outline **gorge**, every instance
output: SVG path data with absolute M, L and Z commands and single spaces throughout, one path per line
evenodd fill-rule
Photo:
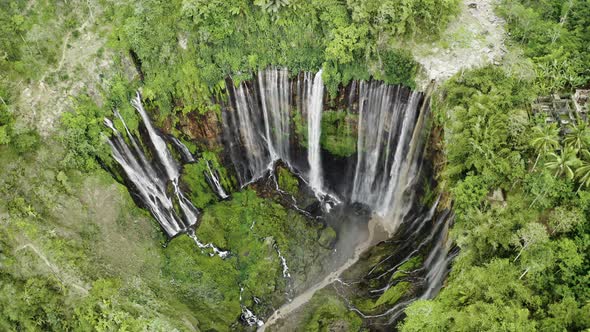
M 448 212 L 437 211 L 438 200 L 432 202 L 429 209 L 420 202 L 425 186 L 432 184 L 428 162 L 424 156 L 429 135 L 429 96 L 401 86 L 393 86 L 377 81 L 354 81 L 344 89 L 338 106 L 324 94 L 321 72 L 290 75 L 287 69 L 271 68 L 257 72 L 252 79 L 236 84 L 228 79 L 228 102 L 222 106 L 222 141 L 226 152 L 220 155 L 221 165 L 233 169 L 237 180 L 236 190 L 271 177 L 280 191 L 275 172 L 278 164 L 284 164 L 308 189 L 308 199 L 303 202 L 291 195 L 294 208 L 308 218 L 314 215 L 313 222 L 328 223 L 338 230 L 335 252 L 330 258 L 332 269 L 310 278 L 320 281 L 305 288 L 297 289 L 286 305 L 276 310 L 266 323 L 245 306 L 242 316 L 245 324 L 265 328 L 302 306 L 318 291 L 331 284 L 345 288 L 375 280 L 367 291 L 379 302 L 387 291 L 402 281 L 394 279 L 388 282 L 386 276 L 394 275 L 408 261 L 420 259 L 410 272 L 414 290 L 399 294 L 401 300 L 361 310 L 351 303 L 350 308 L 366 320 L 392 326 L 412 299 L 429 298 L 436 295 L 448 270 L 451 256 L 446 238 L 450 217 Z M 182 166 L 199 161 L 178 138 L 156 132 L 142 105 L 141 96 L 139 92 L 131 102 L 143 121 L 139 137 L 131 133 L 120 114 L 115 111 L 116 119 L 125 127 L 126 139 L 118 132 L 112 120 L 105 118 L 105 124 L 115 135 L 110 141 L 113 156 L 122 170 L 121 174 L 140 205 L 147 208 L 170 238 L 186 233 L 193 238 L 198 247 L 222 258 L 233 254 L 212 244 L 203 245 L 196 237 L 200 212 L 187 198 L 180 174 Z M 354 119 L 345 125 L 355 128 L 353 152 L 346 156 L 335 157 L 321 145 L 323 108 L 332 106 L 332 112 L 344 112 Z M 369 255 L 375 246 L 386 245 L 390 240 L 402 243 L 362 275 L 349 279 L 341 276 L 358 262 L 361 255 Z M 369 212 L 368 218 L 356 220 L 364 230 L 348 235 L 349 230 L 334 223 L 353 206 L 361 206 Z M 201 175 L 219 199 L 232 199 L 221 184 L 218 170 L 211 167 L 210 160 L 204 159 L 206 169 Z M 291 278 L 286 258 L 278 250 L 284 278 Z M 320 211 L 314 208 L 319 203 Z M 349 295 L 343 298 L 352 301 Z
M 0 331 L 270 332 L 590 331 L 590 35 L 590 2 L 586 0 L 133 0 L 0 0 Z

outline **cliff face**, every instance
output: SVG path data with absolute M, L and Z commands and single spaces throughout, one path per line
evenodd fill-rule
M 332 154 L 339 157 L 350 157 L 356 150 L 356 137 L 358 117 L 358 82 L 354 81 L 346 86 L 340 87 L 337 94 L 333 96 L 325 95 L 323 99 L 322 131 L 321 144 L 323 149 Z M 223 121 L 218 110 L 213 108 L 203 114 L 195 110 L 185 115 L 180 115 L 177 122 L 170 119 L 164 122 L 162 130 L 168 133 L 172 131 L 171 124 L 176 122 L 176 128 L 191 141 L 204 150 L 216 150 L 223 147 Z M 289 97 L 291 109 L 289 115 L 291 126 L 290 142 L 293 147 L 298 146 L 302 148 L 307 148 L 307 121 L 302 111 L 302 107 L 298 101 L 301 97 L 301 92 L 296 83 L 303 80 L 303 72 L 290 79 L 291 93 Z M 217 102 L 223 111 L 235 111 L 232 100 Z M 255 95 L 259 89 L 255 78 L 245 83 Z M 254 103 L 256 107 L 260 107 L 261 99 L 257 96 Z M 228 79 L 228 84 L 234 83 Z
M 192 112 L 184 116 L 179 119 L 178 129 L 198 146 L 203 148 L 206 150 L 216 150 L 221 147 L 222 125 L 217 113 L 214 111 L 209 111 L 204 114 L 200 114 L 197 112 Z
M 272 159 L 277 157 L 302 174 L 307 174 L 311 167 L 308 159 L 309 111 L 308 106 L 313 76 L 308 73 L 301 73 L 291 78 L 285 69 L 269 69 L 236 86 L 230 79 L 226 84 L 228 88 L 226 100 L 221 101 L 205 114 L 191 112 L 176 121 L 176 129 L 185 134 L 184 138 L 197 146 L 199 151 L 212 151 L 217 153 L 224 166 L 243 184 L 263 173 Z M 320 147 L 322 176 L 325 188 L 346 200 L 350 199 L 357 168 L 359 154 L 364 157 L 361 172 L 368 171 L 374 178 L 370 181 L 382 183 L 391 176 L 373 168 L 390 167 L 392 163 L 399 162 L 407 151 L 395 156 L 399 138 L 406 144 L 412 139 L 412 131 L 402 134 L 408 128 L 412 128 L 417 118 L 404 119 L 408 113 L 422 106 L 427 98 L 400 86 L 389 86 L 377 81 L 362 82 L 352 81 L 346 86 L 341 86 L 336 95 L 323 94 L 322 101 Z M 366 153 L 375 148 L 378 155 Z M 374 167 L 366 163 L 380 164 Z M 359 144 L 365 147 L 359 151 Z

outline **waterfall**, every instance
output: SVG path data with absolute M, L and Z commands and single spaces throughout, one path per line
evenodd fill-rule
M 312 189 L 316 192 L 322 193 L 323 184 L 322 177 L 321 154 L 320 143 L 324 88 L 322 78 L 322 69 L 316 73 L 312 84 L 307 84 L 309 98 L 307 102 L 308 137 L 308 148 L 309 176 L 309 183 Z
M 366 204 L 376 213 L 388 221 L 384 227 L 391 233 L 395 230 L 405 212 L 403 208 L 403 196 L 410 181 L 414 176 L 417 169 L 413 166 L 418 156 L 415 151 L 421 143 L 420 133 L 425 116 L 421 116 L 422 93 L 413 92 L 399 86 L 390 86 L 380 82 L 360 82 L 359 93 L 359 114 L 357 152 L 357 161 L 350 200 Z
M 276 242 L 273 246 L 276 251 L 280 261 L 282 269 L 282 275 L 286 282 L 286 290 L 285 294 L 287 298 L 288 301 L 291 301 L 293 290 L 293 279 L 291 278 L 291 274 L 289 271 L 289 267 L 288 267 L 286 258 L 283 256 Z
M 269 150 L 273 160 L 281 159 L 288 164 L 290 158 L 289 153 L 290 123 L 291 93 L 289 78 L 287 69 L 268 69 L 259 72 L 257 78 L 260 95 L 260 101 L 263 113 L 265 125 L 265 139 Z
M 125 128 L 131 147 L 115 127 L 110 119 L 104 118 L 104 124 L 113 131 L 113 136 L 108 142 L 111 148 L 113 157 L 121 167 L 132 187 L 135 195 L 151 213 L 170 238 L 182 232 L 186 232 L 190 227 L 197 223 L 199 212 L 185 196 L 179 187 L 178 182 L 179 172 L 178 165 L 172 156 L 163 138 L 156 132 L 143 108 L 139 94 L 131 102 L 142 118 L 145 127 L 148 133 L 149 144 L 146 149 L 150 146 L 155 150 L 150 154 L 158 157 L 149 160 L 144 150 L 138 143 L 135 137 L 129 130 L 125 122 L 117 111 L 114 115 L 120 120 Z M 173 193 L 169 193 L 167 186 L 172 183 Z M 179 211 L 175 210 L 175 205 L 179 206 Z
M 269 140 L 266 136 L 267 132 L 265 124 L 265 119 L 258 105 L 257 99 L 246 82 L 242 82 L 236 89 L 232 83 L 228 89 L 233 108 L 224 112 L 224 127 L 230 150 L 231 157 L 235 167 L 240 182 L 243 186 L 261 177 L 268 168 L 272 165 L 273 157 L 269 148 Z
M 188 232 L 189 237 L 193 240 L 198 247 L 203 250 L 206 249 L 211 249 L 213 253 L 210 253 L 210 256 L 214 256 L 216 255 L 223 259 L 227 257 L 230 253 L 229 251 L 225 251 L 221 250 L 211 243 L 207 244 L 204 244 L 200 242 L 192 230 Z
M 229 196 L 227 195 L 220 182 L 219 179 L 218 175 L 211 169 L 210 164 L 208 160 L 204 160 L 206 161 L 207 169 L 207 173 L 205 173 L 206 178 L 211 186 L 215 191 L 219 198 L 224 199 L 228 198 Z
M 147 130 L 150 140 L 154 147 L 161 164 L 163 165 L 170 180 L 176 183 L 179 176 L 178 166 L 170 153 L 164 140 L 154 129 L 148 116 L 143 107 L 140 95 L 138 91 L 135 98 L 130 102 L 140 115 Z
M 228 91 L 231 103 L 231 107 L 226 108 L 224 114 L 224 133 L 239 180 L 243 186 L 258 179 L 266 172 L 272 169 L 274 162 L 280 159 L 289 166 L 290 161 L 291 101 L 291 86 L 287 69 L 281 69 L 269 68 L 258 73 L 254 82 L 242 82 L 235 88 L 231 82 Z
M 449 271 L 449 264 L 456 254 L 449 255 L 449 251 L 450 241 L 448 240 L 449 226 L 453 218 L 449 217 L 442 220 L 438 220 L 438 225 L 442 224 L 442 230 L 438 236 L 427 258 L 424 263 L 425 268 L 427 269 L 426 280 L 426 289 L 420 298 L 425 299 L 431 299 L 439 292 Z
M 251 327 L 260 327 L 264 325 L 264 321 L 263 321 L 256 316 L 253 312 L 244 305 L 242 303 L 242 294 L 245 288 L 241 287 L 240 288 L 240 295 L 239 299 L 242 313 L 240 317 L 245 324 Z M 256 298 L 254 298 L 255 300 L 256 302 Z
M 327 211 L 341 200 L 325 188 L 333 189 L 333 183 L 325 180 L 323 176 L 321 137 L 324 90 L 321 70 L 314 74 L 307 72 L 297 76 L 296 81 L 291 82 L 286 69 L 269 68 L 258 72 L 254 80 L 228 84 L 229 104 L 223 110 L 224 141 L 235 169 L 239 182 L 243 186 L 255 181 L 274 169 L 275 162 L 280 159 L 294 171 L 305 176 L 301 178 L 308 184 Z M 358 100 L 358 133 L 356 161 L 352 183 L 345 193 L 341 188 L 338 195 L 350 196 L 350 201 L 365 204 L 385 221 L 383 226 L 391 235 L 409 209 L 414 195 L 411 185 L 419 172 L 422 146 L 422 130 L 428 109 L 424 107 L 423 94 L 400 86 L 392 86 L 378 81 L 355 81 L 346 96 L 352 108 L 354 100 Z M 139 94 L 131 102 L 142 119 L 152 151 L 148 155 L 153 156 L 155 166 L 151 166 L 132 134 L 127 131 L 136 160 L 130 160 L 131 149 L 124 140 L 118 140 L 116 132 L 111 146 L 119 153 L 117 157 L 126 172 L 135 171 L 134 177 L 150 177 L 165 197 L 168 183 L 172 184 L 173 192 L 169 202 L 163 199 L 161 205 L 167 208 L 178 206 L 181 213 L 180 222 L 162 221 L 168 229 L 167 233 L 174 234 L 197 222 L 198 212 L 185 196 L 179 187 L 179 164 L 173 157 L 164 139 L 153 127 L 144 109 Z M 291 147 L 291 132 L 302 125 L 307 128 L 307 141 L 306 162 L 298 158 L 303 156 Z M 204 174 L 212 188 L 222 200 L 228 197 L 220 183 L 218 176 L 208 163 Z M 194 162 L 194 158 L 183 143 L 172 137 L 170 141 L 185 162 Z M 292 109 L 298 109 L 305 123 L 291 125 Z M 156 177 L 157 170 L 163 170 L 165 176 Z M 142 200 L 152 203 L 151 197 L 147 194 Z M 137 173 L 139 168 L 145 169 L 143 174 Z
M 187 147 L 179 140 L 175 137 L 173 136 L 169 136 L 172 142 L 180 154 L 183 159 L 184 162 L 187 163 L 195 162 L 195 160 L 193 156 Z
M 230 106 L 224 110 L 224 133 L 231 157 L 242 187 L 261 178 L 267 171 L 273 171 L 274 162 L 280 159 L 293 170 L 305 175 L 304 179 L 321 201 L 332 201 L 337 204 L 341 201 L 333 194 L 326 193 L 331 186 L 324 183 L 322 160 L 321 137 L 324 90 L 321 70 L 314 74 L 307 72 L 301 74 L 291 83 L 286 69 L 269 68 L 258 72 L 252 81 L 244 81 L 237 85 L 229 83 Z M 386 227 L 390 233 L 394 231 L 407 207 L 408 195 L 407 188 L 417 172 L 416 161 L 421 156 L 417 148 L 422 142 L 420 132 L 425 118 L 422 114 L 423 94 L 400 86 L 393 86 L 377 81 L 354 81 L 347 97 L 352 110 L 353 101 L 358 99 L 358 134 L 356 163 L 350 192 L 341 192 L 337 195 L 350 196 L 351 201 L 365 204 L 381 217 L 390 221 Z M 306 161 L 302 162 L 291 146 L 291 133 L 296 126 L 290 122 L 293 109 L 301 113 L 304 123 L 295 125 L 305 125 L 307 142 Z M 325 203 L 325 207 L 329 210 L 330 203 Z

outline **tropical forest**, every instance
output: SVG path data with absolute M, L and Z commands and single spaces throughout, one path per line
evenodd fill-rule
M 0 331 L 281 331 L 349 332 L 544 331 L 590 331 L 590 0 L 0 0 Z

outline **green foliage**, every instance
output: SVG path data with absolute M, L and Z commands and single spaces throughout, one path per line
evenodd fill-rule
M 82 96 L 77 100 L 74 112 L 64 113 L 61 120 L 63 129 L 60 139 L 61 143 L 66 147 L 67 151 L 62 163 L 64 167 L 86 171 L 94 170 L 98 168 L 97 157 L 106 162 L 111 160 L 109 147 L 105 141 L 103 120 L 108 113 L 99 107 L 87 96 Z
M 204 160 L 199 160 L 199 162 L 185 165 L 183 171 L 181 179 L 187 186 L 189 190 L 189 197 L 191 201 L 197 208 L 202 208 L 217 199 L 215 193 L 205 179 L 205 175 L 208 171 L 206 161 Z
M 14 119 L 12 114 L 9 110 L 5 99 L 7 99 L 6 96 L 0 95 L 1 100 L 0 107 L 0 145 L 8 144 L 11 142 L 12 136 Z M 0 88 L 0 93 L 2 92 L 1 87 Z
M 3 53 L 0 57 L 0 71 L 4 74 L 0 78 L 0 85 L 6 83 L 13 91 L 20 90 L 19 86 L 25 81 L 42 78 L 48 82 L 55 79 L 57 73 L 50 72 L 50 68 L 59 62 L 63 45 L 63 39 L 66 34 L 74 32 L 89 13 L 88 4 L 75 2 L 61 2 L 56 4 L 54 1 L 42 0 L 31 3 L 21 0 L 15 1 L 5 1 L 0 4 L 0 49 Z
M 253 190 L 234 193 L 231 200 L 212 205 L 205 210 L 197 234 L 201 241 L 213 242 L 219 247 L 232 252 L 235 256 L 240 276 L 239 282 L 244 286 L 249 294 L 260 297 L 270 289 L 279 288 L 284 281 L 281 274 L 281 267 L 277 252 L 272 248 L 275 244 L 286 259 L 291 273 L 301 277 L 313 262 L 330 251 L 319 246 L 318 240 L 321 225 L 309 225 L 303 217 L 294 211 L 287 210 L 275 203 L 259 198 Z M 269 272 L 273 277 L 268 276 Z
M 382 79 L 389 84 L 401 84 L 414 89 L 416 85 L 414 78 L 418 69 L 418 63 L 413 58 L 410 52 L 406 50 L 388 50 L 381 58 L 383 65 L 383 74 Z M 381 75 L 376 75 L 376 77 L 381 79 Z
M 351 25 L 349 26 L 342 26 L 332 31 L 332 38 L 327 44 L 325 52 L 327 61 L 339 64 L 350 64 L 354 59 L 354 54 L 363 50 L 366 46 L 366 38 L 368 31 L 368 26 L 359 26 Z
M 308 139 L 307 120 L 303 118 L 302 112 L 296 109 L 292 109 L 292 122 L 294 126 L 295 135 L 300 146 L 307 148 L 308 146 Z
M 40 143 L 40 136 L 36 130 L 28 130 L 21 133 L 13 134 L 12 142 L 12 146 L 14 147 L 17 152 L 21 154 L 34 151 L 39 147 Z
M 436 302 L 418 301 L 411 305 L 407 310 L 408 317 L 401 327 L 401 331 L 445 331 L 449 330 L 458 331 L 472 331 L 476 330 L 489 331 L 530 331 L 535 329 L 536 324 L 528 319 L 530 314 L 528 307 L 533 307 L 537 306 L 537 300 L 529 290 L 518 277 L 518 272 L 507 260 L 495 260 L 482 267 L 477 267 L 454 275 L 456 279 L 442 292 Z
M 290 0 L 255 0 L 254 3 L 255 5 L 259 6 L 264 10 L 270 13 L 275 13 L 279 11 L 281 7 L 289 5 Z
M 412 271 L 421 267 L 423 263 L 423 260 L 421 256 L 415 256 L 410 259 L 398 267 L 396 272 L 390 278 L 392 281 L 397 279 L 403 276 Z
M 419 31 L 431 34 L 443 28 L 458 9 L 458 0 L 407 0 L 401 5 L 394 1 L 368 5 L 354 1 L 321 0 L 307 1 L 266 0 L 212 1 L 196 0 L 180 1 L 144 0 L 139 3 L 124 5 L 112 14 L 118 28 L 113 35 L 113 44 L 123 50 L 131 49 L 138 55 L 145 78 L 144 96 L 159 110 L 162 120 L 171 112 L 207 111 L 211 105 L 211 96 L 217 97 L 225 85 L 224 79 L 231 75 L 235 79 L 249 77 L 249 73 L 270 66 L 285 66 L 292 72 L 324 70 L 324 81 L 330 94 L 334 94 L 340 84 L 347 84 L 351 78 L 365 79 L 372 75 L 385 79 L 389 82 L 413 86 L 416 66 L 407 53 L 394 49 L 386 41 L 391 38 L 405 38 Z
M 176 328 L 165 320 L 158 317 L 155 313 L 150 311 L 151 304 L 144 306 L 139 306 L 129 302 L 129 297 L 121 287 L 120 280 L 114 279 L 99 279 L 93 283 L 90 293 L 75 310 L 75 320 L 72 327 L 77 330 L 94 331 L 111 331 L 115 330 L 132 331 L 150 330 L 155 331 L 168 331 Z
M 583 0 L 560 1 L 554 0 L 539 1 L 509 0 L 504 0 L 499 8 L 500 13 L 505 17 L 508 23 L 507 27 L 513 41 L 524 48 L 525 54 L 534 61 L 537 76 L 535 84 L 543 95 L 554 92 L 586 85 L 590 79 L 590 72 L 587 65 L 590 61 L 590 55 L 588 51 L 590 36 L 588 29 L 590 25 L 590 4 Z
M 579 164 L 575 172 L 576 179 L 580 182 L 580 188 L 583 186 L 587 188 L 590 186 L 590 152 L 587 150 L 582 150 L 581 153 L 582 157 Z
M 568 147 L 577 151 L 584 149 L 588 149 L 590 146 L 590 128 L 588 128 L 588 123 L 580 121 L 577 125 L 568 125 L 568 131 L 563 140 L 564 146 Z
M 542 126 L 538 125 L 532 128 L 532 136 L 530 142 L 531 147 L 537 152 L 537 158 L 535 164 L 535 166 L 540 157 L 544 156 L 550 152 L 555 151 L 559 145 L 559 129 L 556 124 L 546 124 Z
M 372 0 L 368 1 L 356 0 L 348 0 L 349 7 L 352 11 L 352 17 L 355 22 L 370 21 L 377 33 L 385 35 L 396 35 L 400 36 L 409 35 L 428 35 L 433 34 L 435 35 L 445 28 L 447 24 L 454 14 L 458 12 L 458 6 L 459 2 L 455 0 L 445 0 L 429 1 L 421 0 L 399 1 L 392 0 L 378 1 Z
M 213 188 L 209 184 L 206 179 L 206 173 L 208 177 L 210 167 L 212 172 L 215 172 L 220 175 L 220 184 L 227 190 L 232 188 L 231 184 L 228 179 L 227 172 L 219 162 L 217 156 L 211 152 L 203 152 L 201 157 L 196 163 L 186 164 L 183 169 L 181 177 L 181 181 L 187 185 L 190 199 L 197 208 L 202 208 L 218 199 Z
M 509 133 L 511 126 L 510 114 L 532 98 L 526 85 L 509 76 L 499 68 L 488 67 L 468 72 L 449 81 L 445 86 L 442 93 L 446 94 L 445 102 L 438 106 L 447 118 L 448 129 L 445 136 L 445 141 L 454 143 L 447 145 L 446 149 L 449 166 L 446 170 L 448 176 L 455 181 L 470 172 L 475 172 L 484 178 L 484 182 L 488 185 L 508 185 L 510 181 L 510 175 L 524 169 L 521 152 L 511 147 L 520 145 L 520 140 Z
M 297 331 L 312 331 L 316 332 L 325 331 L 331 331 L 337 329 L 341 329 L 345 331 L 360 331 L 362 324 L 362 320 L 356 314 L 349 310 L 341 301 L 338 296 L 329 292 L 324 290 L 316 293 L 308 305 L 307 313 L 305 313 L 304 324 L 297 329 Z
M 332 227 L 328 226 L 322 230 L 318 242 L 321 246 L 327 249 L 329 249 L 333 248 L 333 247 L 336 242 L 337 238 L 337 233 Z
M 283 190 L 294 196 L 299 192 L 299 181 L 288 169 L 283 167 L 279 167 L 277 172 L 278 180 L 279 187 Z
M 322 111 L 321 134 L 320 143 L 322 148 L 330 152 L 331 154 L 342 157 L 347 157 L 355 153 L 357 148 L 357 129 L 358 115 L 352 114 L 346 111 Z
M 59 330 L 66 330 L 69 326 L 67 319 L 67 313 L 65 310 L 65 290 L 61 284 L 54 278 L 32 277 L 27 280 L 19 279 L 12 279 L 11 276 L 4 273 L 0 273 L 0 303 L 3 309 L 0 315 L 0 327 L 4 330 L 20 329 L 30 331 Z
M 212 257 L 201 252 L 190 238 L 183 236 L 173 241 L 164 252 L 164 264 L 162 268 L 163 279 L 175 285 L 173 290 L 174 296 L 179 297 L 182 302 L 186 304 L 200 322 L 200 326 L 205 330 L 210 329 L 223 330 L 233 323 L 240 313 L 239 292 L 239 271 L 235 269 L 236 259 L 225 261 L 216 256 Z
M 17 153 L 22 154 L 36 150 L 38 147 L 40 142 L 39 134 L 34 130 L 27 128 L 21 128 L 17 130 L 15 127 L 15 117 L 12 110 L 14 108 L 8 86 L 4 86 L 5 82 L 0 78 L 0 146 L 9 144 Z
M 548 154 L 549 160 L 544 164 L 547 169 L 555 171 L 555 176 L 565 175 L 570 180 L 574 178 L 574 169 L 580 164 L 580 160 L 577 157 L 577 151 L 570 148 L 566 148 L 561 150 L 559 154 L 553 153 Z
M 527 108 L 535 89 L 495 68 L 484 68 L 467 72 L 453 78 L 443 86 L 442 93 L 434 104 L 445 131 L 445 151 L 447 159 L 443 176 L 454 200 L 455 222 L 451 235 L 461 250 L 455 261 L 447 284 L 435 300 L 414 302 L 406 310 L 407 318 L 400 326 L 401 331 L 491 331 L 582 330 L 590 327 L 584 314 L 590 292 L 579 288 L 588 286 L 588 255 L 583 251 L 589 249 L 588 208 L 588 192 L 581 190 L 587 182 L 586 167 L 590 156 L 585 148 L 585 124 L 569 129 L 569 134 L 562 139 L 557 125 L 541 123 L 544 119 L 522 117 L 520 110 Z M 487 197 L 499 189 L 503 190 L 505 201 L 496 203 Z M 576 192 L 576 180 L 580 183 Z
M 387 305 L 392 306 L 396 304 L 405 294 L 411 287 L 411 283 L 407 282 L 401 282 L 387 289 L 377 300 L 374 305 L 375 308 L 381 305 Z
M 583 212 L 579 208 L 572 206 L 557 206 L 551 213 L 549 217 L 549 225 L 552 229 L 552 234 L 557 233 L 566 233 L 571 231 L 577 226 L 581 224 L 585 219 Z

